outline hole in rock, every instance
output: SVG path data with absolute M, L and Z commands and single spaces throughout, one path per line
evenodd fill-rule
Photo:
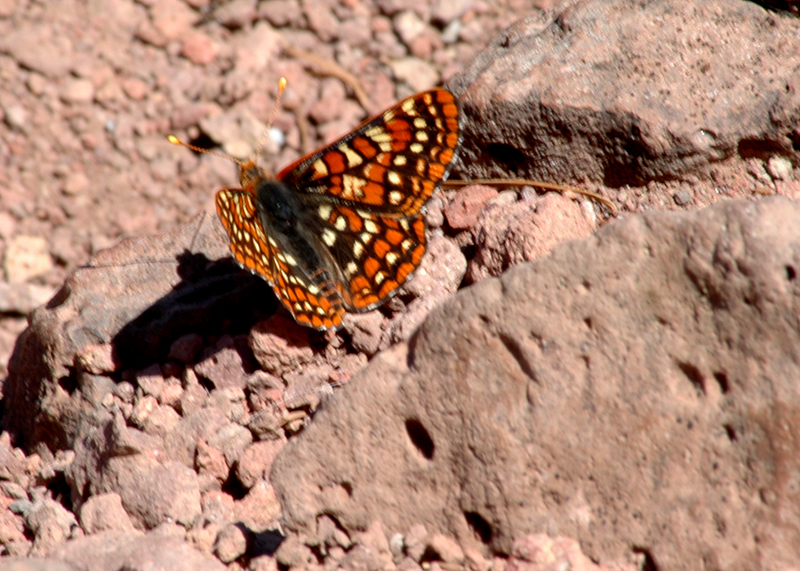
M 429 460 L 433 458 L 435 447 L 434 443 L 428 432 L 418 420 L 414 419 L 407 419 L 405 424 L 408 435 L 414 445 L 425 458 Z
M 790 281 L 794 281 L 794 280 L 797 276 L 797 274 L 795 268 L 789 265 L 785 266 L 787 278 Z
M 58 379 L 58 383 L 61 388 L 67 393 L 71 395 L 78 387 L 78 380 L 76 374 L 73 373 L 68 376 L 63 376 Z
M 714 373 L 714 377 L 720 387 L 720 389 L 723 394 L 727 394 L 730 390 L 728 379 L 726 374 L 721 372 L 716 372 L 718 373 Z
M 493 535 L 493 532 L 490 524 L 479 514 L 475 512 L 465 512 L 465 518 L 467 523 L 482 543 L 486 544 L 490 543 Z
M 525 155 L 518 149 L 508 144 L 502 143 L 492 143 L 487 146 L 485 152 L 493 161 L 502 165 L 510 172 L 518 172 L 528 162 Z
M 677 363 L 680 369 L 700 394 L 705 394 L 704 378 L 702 373 L 695 365 L 688 363 Z
M 636 554 L 642 556 L 642 561 L 640 567 L 640 571 L 659 571 L 659 567 L 657 566 L 651 553 L 648 549 L 639 547 L 635 547 L 631 550 Z
M 352 497 L 353 493 L 353 487 L 351 483 L 349 482 L 340 482 L 339 485 L 346 493 L 348 497 Z

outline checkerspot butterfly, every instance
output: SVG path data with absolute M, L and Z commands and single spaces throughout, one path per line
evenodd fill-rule
M 333 143 L 294 162 L 272 178 L 252 160 L 240 163 L 240 188 L 222 188 L 216 195 L 217 212 L 228 234 L 234 259 L 243 267 L 265 279 L 273 288 L 276 295 L 299 323 L 319 330 L 338 329 L 346 312 L 367 312 L 388 301 L 418 268 L 427 248 L 426 223 L 422 209 L 448 174 L 460 144 L 459 111 L 454 97 L 448 90 L 436 89 L 407 98 Z

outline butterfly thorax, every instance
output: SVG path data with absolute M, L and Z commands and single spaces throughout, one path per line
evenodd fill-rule
M 254 189 L 260 216 L 266 219 L 270 227 L 279 232 L 292 234 L 298 223 L 298 214 L 302 212 L 297 193 L 292 191 L 287 185 L 280 181 L 274 179 L 260 178 L 256 183 Z

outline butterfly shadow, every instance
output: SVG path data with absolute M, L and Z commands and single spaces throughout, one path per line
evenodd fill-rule
M 125 324 L 112 339 L 113 354 L 121 370 L 143 368 L 155 362 L 164 362 L 168 357 L 172 343 L 182 336 L 193 333 L 203 336 L 218 337 L 226 333 L 234 335 L 246 332 L 257 322 L 274 313 L 278 307 L 278 302 L 268 284 L 263 280 L 244 271 L 231 259 L 211 260 L 202 253 L 194 253 L 186 250 L 177 256 L 177 273 L 181 280 L 171 290 L 149 306 L 134 319 Z

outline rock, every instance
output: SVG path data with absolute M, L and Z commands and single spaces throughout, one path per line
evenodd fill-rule
M 741 161 L 741 148 L 766 148 L 798 165 L 800 153 L 791 139 L 800 107 L 796 69 L 800 62 L 800 37 L 797 19 L 781 17 L 752 3 L 735 0 L 714 0 L 696 4 L 659 0 L 642 5 L 626 0 L 568 2 L 530 16 L 502 33 L 448 84 L 462 104 L 464 114 L 481 120 L 464 124 L 460 169 L 463 178 L 518 177 L 559 182 L 591 180 L 615 187 L 644 184 L 652 180 L 679 179 L 691 171 L 708 180 L 708 165 L 730 159 Z M 739 70 L 750 69 L 745 79 Z
M 0 282 L 0 313 L 5 314 L 15 314 L 26 315 L 51 298 L 54 292 L 52 288 L 40 286 L 33 284 L 21 282 L 12 283 Z
M 236 464 L 236 476 L 240 483 L 247 489 L 251 488 L 260 479 L 268 474 L 274 460 L 278 453 L 285 445 L 284 441 L 277 440 L 253 442 L 239 457 Z
M 118 364 L 115 360 L 113 348 L 110 344 L 105 344 L 95 345 L 85 345 L 76 356 L 78 362 L 84 371 L 93 374 L 98 374 L 111 373 L 117 370 Z
M 71 536 L 73 531 L 78 525 L 74 515 L 68 511 L 59 503 L 50 499 L 36 500 L 25 512 L 25 526 L 32 532 L 34 539 L 31 555 L 40 556 L 46 554 L 49 550 L 63 542 Z
M 188 467 L 194 467 L 198 443 L 201 438 L 208 442 L 215 433 L 229 424 L 229 421 L 219 409 L 215 407 L 201 408 L 191 413 L 185 413 L 177 426 L 165 436 L 164 443 L 168 456 L 181 462 Z
M 157 363 L 140 371 L 136 375 L 136 382 L 145 394 L 153 397 L 157 399 L 163 389 L 165 382 L 161 368 Z
M 49 254 L 47 242 L 44 238 L 37 236 L 18 235 L 11 240 L 6 249 L 4 260 L 4 269 L 7 280 L 11 283 L 20 283 L 46 274 L 52 267 L 53 263 Z
M 484 207 L 489 200 L 497 196 L 498 191 L 492 187 L 480 185 L 471 185 L 465 187 L 458 191 L 453 199 L 447 206 L 444 211 L 444 215 L 450 228 L 461 230 L 470 228 L 478 222 L 479 216 Z
M 219 48 L 213 40 L 205 34 L 197 32 L 192 32 L 183 36 L 181 54 L 194 64 L 199 65 L 206 65 L 212 63 L 216 58 L 219 51 Z
M 197 468 L 199 476 L 209 475 L 222 484 L 228 479 L 229 473 L 229 466 L 225 459 L 225 455 L 218 449 L 208 445 L 202 438 L 198 440 L 197 449 L 197 454 L 195 460 L 195 467 Z
M 252 362 L 252 358 L 248 355 L 242 356 L 241 352 L 248 351 L 247 346 L 237 347 L 234 339 L 227 335 L 221 338 L 214 347 L 207 348 L 203 356 L 194 368 L 195 372 L 212 383 L 218 389 L 233 387 L 243 388 L 247 385 L 248 376 L 245 370 L 245 359 Z M 252 366 L 248 361 L 248 369 Z
M 274 528 L 281 513 L 281 506 L 274 490 L 270 483 L 264 480 L 260 480 L 251 488 L 243 499 L 236 502 L 235 507 L 236 520 L 245 525 L 249 530 L 258 533 Z
M 519 571 L 548 571 L 552 569 L 571 569 L 583 571 L 612 571 L 607 567 L 598 565 L 593 562 L 582 553 L 578 542 L 570 538 L 552 538 L 544 534 L 528 535 L 516 541 L 513 546 L 511 556 L 508 560 L 508 568 Z M 613 569 L 633 571 L 642 567 L 629 564 L 625 565 L 614 566 Z
M 4 108 L 5 121 L 8 126 L 21 131 L 25 131 L 28 123 L 28 113 L 22 105 L 16 104 L 12 104 Z
M 88 535 L 108 530 L 133 530 L 134 528 L 130 518 L 123 508 L 121 497 L 115 493 L 107 493 L 90 497 L 82 506 L 80 512 L 80 525 Z
M 234 524 L 229 524 L 222 528 L 217 536 L 214 546 L 214 551 L 223 563 L 230 563 L 244 554 L 247 548 L 247 537 L 240 525 Z
M 460 17 L 467 11 L 471 9 L 475 2 L 472 0 L 435 0 L 431 6 L 431 19 L 435 22 L 446 25 Z
M 171 345 L 169 351 L 169 358 L 175 359 L 186 364 L 192 363 L 203 346 L 203 338 L 199 335 L 195 333 L 190 333 L 175 340 Z
M 438 73 L 434 67 L 424 60 L 414 57 L 405 57 L 393 61 L 389 64 L 393 73 L 398 80 L 403 81 L 410 85 L 413 91 L 420 92 L 432 88 L 441 81 Z
M 457 564 L 462 564 L 464 561 L 464 552 L 458 544 L 450 538 L 441 534 L 434 534 L 430 540 L 430 549 L 438 555 L 440 559 L 446 563 Z
M 85 104 L 91 102 L 94 97 L 94 86 L 91 81 L 86 79 L 75 78 L 67 81 L 62 87 L 60 91 L 60 97 L 65 103 L 74 104 Z
M 35 310 L 30 317 L 30 326 L 19 338 L 9 364 L 9 376 L 3 387 L 6 411 L 4 425 L 19 435 L 27 446 L 44 441 L 52 450 L 72 447 L 75 424 L 58 420 L 80 416 L 79 400 L 70 400 L 60 384 L 77 375 L 74 366 L 77 355 L 90 345 L 110 344 L 114 360 L 123 368 L 139 368 L 147 366 L 167 355 L 173 342 L 183 335 L 230 321 L 239 306 L 264 307 L 264 281 L 248 276 L 242 276 L 229 259 L 227 239 L 216 217 L 201 215 L 177 231 L 159 236 L 125 239 L 113 248 L 99 252 L 86 264 L 72 273 L 49 305 Z M 52 430 L 53 424 L 62 426 L 59 430 Z M 209 264 L 209 260 L 219 260 L 223 262 Z M 269 307 L 274 307 L 274 301 L 267 301 Z
M 285 373 L 305 365 L 313 359 L 314 351 L 310 344 L 309 330 L 296 324 L 291 320 L 281 315 L 276 315 L 267 320 L 256 325 L 250 332 L 249 345 L 256 359 L 263 370 L 277 376 L 281 376 Z
M 63 76 L 69 69 L 73 56 L 73 48 L 72 43 L 66 35 L 55 33 L 55 28 L 46 24 L 40 24 L 31 26 L 27 25 L 16 27 L 0 41 L 0 52 L 6 53 L 10 55 L 25 68 L 36 71 L 53 79 Z
M 158 33 L 164 37 L 167 41 L 178 39 L 189 33 L 194 23 L 199 19 L 199 15 L 186 5 L 178 0 L 167 0 L 154 3 L 151 9 L 151 16 L 153 24 Z
M 63 562 L 52 559 L 38 558 L 24 558 L 12 557 L 4 559 L 2 567 L 3 571 L 76 571 L 75 568 Z
M 199 485 L 196 472 L 179 462 L 169 460 L 149 470 L 137 473 L 133 479 L 124 486 L 120 486 L 119 492 L 122 497 L 123 505 L 137 528 L 144 529 L 151 529 L 166 521 L 173 521 L 189 527 L 201 513 Z
M 225 26 L 232 29 L 244 28 L 252 23 L 256 15 L 256 0 L 234 0 L 217 8 L 214 12 L 214 17 Z
M 290 539 L 316 546 L 316 518 L 327 513 L 350 536 L 379 519 L 389 538 L 416 523 L 456 539 L 462 549 L 477 549 L 482 553 L 512 553 L 515 539 L 542 532 L 576 538 L 587 557 L 602 564 L 645 558 L 649 567 L 665 570 L 699 568 L 711 560 L 724 569 L 781 567 L 800 557 L 800 530 L 776 522 L 800 519 L 798 491 L 778 475 L 800 470 L 794 419 L 789 412 L 800 405 L 800 370 L 794 348 L 800 345 L 800 258 L 799 203 L 775 197 L 757 202 L 733 201 L 690 214 L 653 213 L 606 225 L 593 239 L 566 243 L 535 264 L 522 264 L 497 279 L 487 279 L 442 304 L 427 319 L 410 345 L 402 344 L 380 355 L 313 420 L 301 439 L 292 440 L 274 463 L 271 478 L 282 503 Z
M 173 571 L 225 571 L 226 567 L 214 558 L 204 555 L 177 537 L 161 536 L 155 532 L 145 535 L 135 531 L 121 531 L 115 530 L 103 532 L 68 542 L 49 554 L 51 558 L 63 561 L 71 565 L 76 569 L 90 569 L 98 571 L 161 569 Z
M 474 283 L 490 276 L 497 276 L 510 267 L 525 261 L 533 261 L 545 255 L 559 244 L 568 240 L 589 237 L 594 230 L 592 222 L 585 215 L 577 203 L 556 193 L 549 193 L 543 196 L 527 200 L 516 200 L 511 203 L 500 202 L 490 203 L 483 211 L 476 226 L 472 230 L 477 252 L 469 264 L 468 279 Z

